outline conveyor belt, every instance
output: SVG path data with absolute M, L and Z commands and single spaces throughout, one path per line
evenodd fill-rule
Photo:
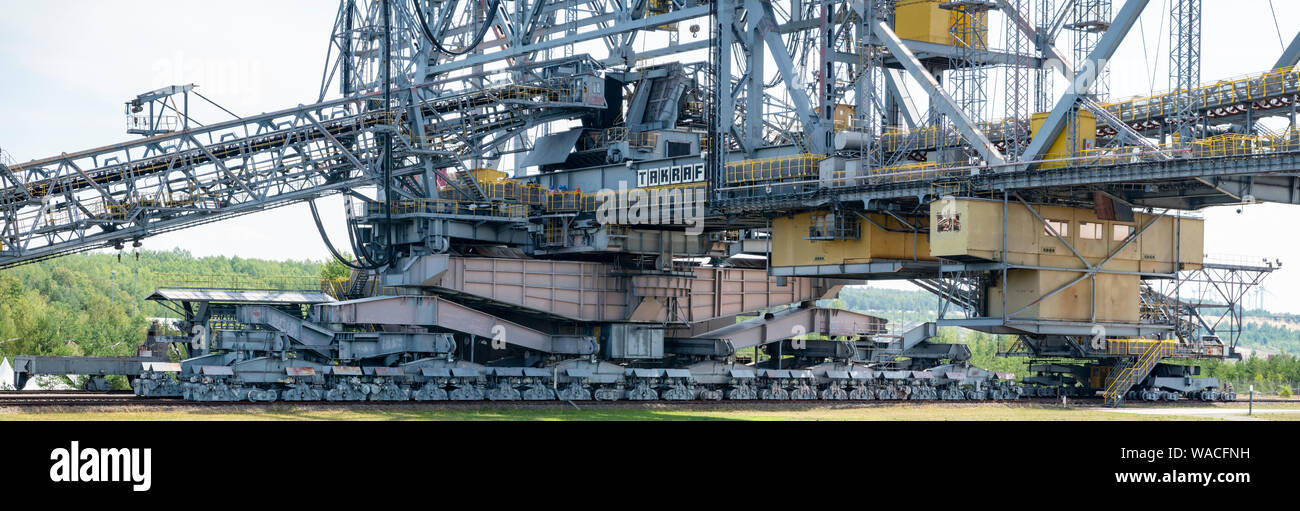
M 411 163 L 417 154 L 434 160 L 434 167 L 454 167 L 459 164 L 457 155 L 505 140 L 503 136 L 545 121 L 581 116 L 596 107 L 581 103 L 568 88 L 505 85 L 424 101 L 419 108 L 394 108 L 392 115 L 374 109 L 373 98 L 336 100 L 26 163 L 0 167 L 0 269 L 53 256 L 133 241 L 159 233 L 306 200 L 373 183 L 376 176 L 372 171 L 379 156 L 378 133 L 397 133 L 394 157 L 399 164 L 395 178 L 424 168 Z

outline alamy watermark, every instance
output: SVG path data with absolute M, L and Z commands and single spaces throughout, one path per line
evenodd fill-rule
M 152 67 L 153 77 L 151 87 L 156 89 L 174 85 L 195 84 L 201 88 L 205 96 L 213 98 L 239 98 L 243 101 L 255 102 L 264 88 L 263 78 L 264 64 L 262 60 L 236 58 L 216 59 L 192 58 L 179 51 L 174 53 L 170 59 L 160 59 L 154 62 Z
M 707 195 L 704 187 L 682 186 L 655 188 L 629 188 L 627 181 L 620 181 L 617 190 L 603 189 L 596 193 L 597 206 L 595 214 L 597 222 L 603 225 L 638 226 L 684 226 L 687 236 L 697 236 L 703 233 Z
M 51 452 L 50 459 L 53 463 L 49 475 L 52 482 L 80 482 L 87 483 L 110 482 L 126 482 L 133 483 L 132 489 L 137 492 L 148 491 L 151 487 L 151 459 L 152 449 L 100 448 L 82 448 L 79 442 L 72 441 L 69 448 L 56 448 Z

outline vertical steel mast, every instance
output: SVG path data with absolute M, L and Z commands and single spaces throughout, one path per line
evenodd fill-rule
M 1201 0 L 1171 0 L 1170 23 L 1170 68 L 1169 87 L 1172 92 L 1189 91 L 1198 86 L 1201 78 Z M 1169 124 L 1169 128 L 1179 146 L 1185 147 L 1189 145 L 1194 137 L 1198 118 L 1193 106 L 1192 96 L 1189 94 L 1175 95 L 1175 112 Z

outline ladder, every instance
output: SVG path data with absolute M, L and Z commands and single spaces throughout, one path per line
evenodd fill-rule
M 1163 358 L 1165 349 L 1163 343 L 1153 342 L 1136 357 L 1125 359 L 1114 368 L 1109 382 L 1104 392 L 1104 402 L 1108 405 L 1117 406 L 1132 387 L 1147 377 L 1156 364 Z
M 371 272 L 367 270 L 361 270 L 353 269 L 349 287 L 346 292 L 345 296 L 341 298 L 346 300 L 364 298 L 368 296 L 368 288 L 371 278 Z

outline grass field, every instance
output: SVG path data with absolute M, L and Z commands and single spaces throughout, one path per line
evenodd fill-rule
M 1004 421 L 1009 420 L 1060 421 L 1219 420 L 1241 418 L 1241 404 L 1212 406 L 1215 410 L 1198 407 L 1201 413 L 1180 413 L 1180 406 L 1140 407 L 1143 413 L 1119 413 L 1091 408 L 1008 404 L 952 405 L 925 404 L 858 407 L 847 405 L 788 408 L 765 406 L 758 409 L 738 405 L 707 409 L 685 409 L 653 404 L 633 406 L 575 409 L 570 406 L 513 408 L 508 405 L 487 404 L 473 407 L 441 408 L 434 406 L 343 406 L 333 407 L 276 405 L 270 406 L 202 407 L 141 407 L 95 410 L 75 409 L 0 409 L 0 420 L 233 420 L 237 421 L 322 420 L 581 421 L 666 421 L 689 420 L 786 421 L 870 421 L 893 420 L 960 421 Z M 1300 404 L 1270 404 L 1266 405 L 1274 413 L 1257 413 L 1252 419 L 1273 420 L 1300 420 Z

